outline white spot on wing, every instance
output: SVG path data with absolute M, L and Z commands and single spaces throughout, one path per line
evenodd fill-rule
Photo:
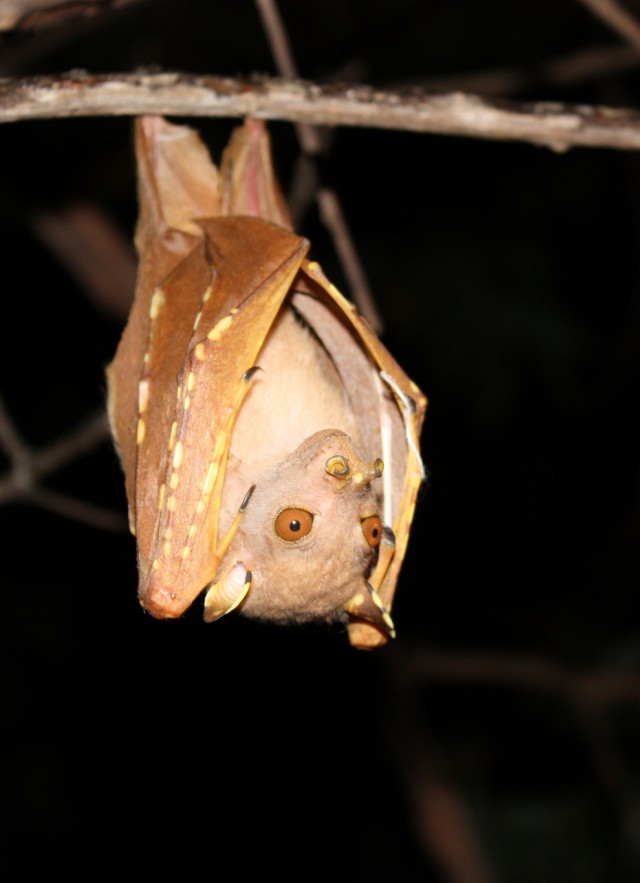
M 183 459 L 184 453 L 184 449 L 182 441 L 178 441 L 175 445 L 172 462 L 173 468 L 177 470 L 181 466 Z
M 149 398 L 149 380 L 142 380 L 139 382 L 138 395 L 138 401 L 139 413 L 142 414 L 147 409 Z
M 227 315 L 216 324 L 213 329 L 210 330 L 207 336 L 209 340 L 215 341 L 219 340 L 223 333 L 228 329 L 234 319 L 231 315 Z
M 149 315 L 151 320 L 155 320 L 159 314 L 159 313 L 165 302 L 165 296 L 163 290 L 159 288 L 155 290 L 151 298 Z

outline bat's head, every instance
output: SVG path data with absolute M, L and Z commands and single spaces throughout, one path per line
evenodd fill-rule
M 377 561 L 380 544 L 391 533 L 381 522 L 381 489 L 377 480 L 382 475 L 383 463 L 379 458 L 369 463 L 362 457 L 349 436 L 336 430 L 326 430 L 315 434 L 302 443 L 288 458 L 263 476 L 245 503 L 237 532 L 205 601 L 205 618 L 213 621 L 241 604 L 243 612 L 253 617 L 285 623 L 345 618 L 351 600 L 369 595 L 367 579 Z

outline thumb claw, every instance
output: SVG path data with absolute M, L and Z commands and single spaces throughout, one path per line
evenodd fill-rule
M 237 563 L 217 582 L 212 584 L 205 597 L 203 614 L 205 622 L 212 622 L 231 612 L 239 606 L 248 593 L 251 585 L 252 575 L 241 563 Z

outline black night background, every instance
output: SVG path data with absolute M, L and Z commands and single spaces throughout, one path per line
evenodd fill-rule
M 8 502 L 0 508 L 3 560 L 2 673 L 4 822 L 6 879 L 324 880 L 336 875 L 352 880 L 451 883 L 602 883 L 640 880 L 640 619 L 635 600 L 640 574 L 640 262 L 640 160 L 635 153 L 608 149 L 551 150 L 526 144 L 340 127 L 322 172 L 339 193 L 385 325 L 384 342 L 430 398 L 422 447 L 431 478 L 421 497 L 393 612 L 399 635 L 394 645 L 368 655 L 354 651 L 340 628 L 281 629 L 234 616 L 205 626 L 199 602 L 178 622 L 156 622 L 137 605 L 134 542 L 125 530 L 103 530 L 37 506 Z M 0 206 L 3 316 L 0 322 L 0 388 L 4 407 L 27 443 L 37 449 L 70 432 L 105 401 L 104 369 L 113 354 L 125 320 L 95 305 L 42 234 L 37 220 L 81 203 L 100 211 L 131 240 L 136 214 L 131 119 L 106 117 L 3 124 L 0 132 Z M 581 2 L 475 3 L 471 0 L 281 0 L 279 5 L 303 78 L 491 93 L 499 97 L 633 107 L 640 101 L 640 57 Z M 18 77 L 80 69 L 103 73 L 148 67 L 232 76 L 275 71 L 254 4 L 161 0 L 4 34 L 0 40 L 0 77 Z M 116 454 L 106 442 L 45 478 L 42 486 L 125 516 L 124 484 Z M 299 226 L 331 280 L 349 294 L 330 240 L 313 206 Z M 291 125 L 270 124 L 278 170 L 286 193 L 298 150 Z M 235 121 L 193 119 L 217 160 Z M 597 48 L 605 62 L 579 66 Z M 640 21 L 640 2 L 623 4 Z

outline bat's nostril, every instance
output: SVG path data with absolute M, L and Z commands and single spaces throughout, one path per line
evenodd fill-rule
M 351 471 L 347 458 L 341 455 L 336 455 L 331 457 L 326 461 L 325 468 L 327 473 L 341 479 L 346 480 L 350 478 Z

